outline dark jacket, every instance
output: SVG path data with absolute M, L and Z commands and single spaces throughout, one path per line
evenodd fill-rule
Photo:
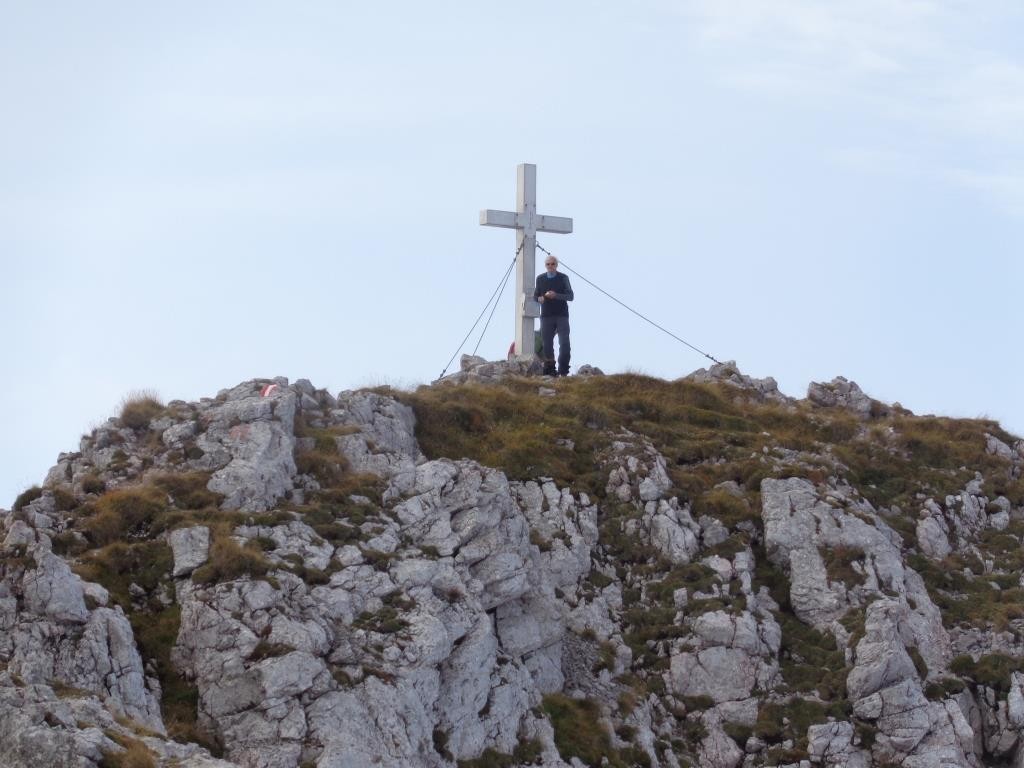
M 556 272 L 555 276 L 550 279 L 545 272 L 537 276 L 534 296 L 536 300 L 550 290 L 555 291 L 556 299 L 545 299 L 541 306 L 541 317 L 569 317 L 568 302 L 572 301 L 574 297 L 568 276 L 560 272 Z

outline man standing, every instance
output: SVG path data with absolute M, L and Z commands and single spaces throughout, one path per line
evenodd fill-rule
M 534 298 L 541 303 L 541 329 L 543 348 L 544 375 L 567 376 L 569 371 L 570 353 L 568 302 L 574 300 L 573 292 L 567 275 L 557 271 L 558 261 L 556 257 L 548 255 L 545 261 L 546 272 L 537 277 Z M 559 347 L 558 365 L 556 374 L 554 350 L 554 337 L 557 332 Z

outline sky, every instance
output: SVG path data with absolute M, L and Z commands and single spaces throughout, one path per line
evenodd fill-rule
M 512 209 L 517 163 L 537 164 L 539 213 L 574 218 L 574 233 L 538 238 L 574 270 L 699 348 L 802 398 L 808 383 L 845 375 L 874 397 L 924 413 L 998 419 L 1011 433 L 1024 434 L 1021 298 L 1024 265 L 1024 4 L 998 0 L 636 0 L 632 2 L 260 2 L 0 2 L 0 391 L 5 405 L 0 453 L 0 507 L 43 478 L 61 451 L 76 451 L 81 434 L 115 414 L 124 395 L 146 388 L 166 399 L 194 400 L 256 377 L 306 378 L 333 391 L 382 384 L 410 388 L 437 378 L 497 286 L 515 249 L 513 232 L 478 226 L 480 208 Z M 574 278 L 572 362 L 675 379 L 710 363 Z M 501 360 L 514 336 L 512 289 L 507 286 L 484 338 L 473 335 L 464 350 Z

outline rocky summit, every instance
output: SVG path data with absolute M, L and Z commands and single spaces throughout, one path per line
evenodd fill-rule
M 778 766 L 1024 766 L 1024 444 L 992 421 L 927 417 L 873 399 L 846 378 L 811 384 L 803 401 L 785 396 L 771 379 L 752 379 L 727 362 L 674 381 L 588 369 L 568 379 L 538 379 L 525 366 L 466 358 L 459 373 L 413 392 L 381 388 L 332 394 L 304 380 L 252 380 L 193 403 L 135 396 L 0 516 L 0 766 L 20 767 L 383 768 Z

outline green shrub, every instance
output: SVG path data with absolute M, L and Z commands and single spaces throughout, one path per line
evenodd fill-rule
M 598 656 L 598 660 L 593 667 L 593 672 L 596 674 L 603 670 L 614 671 L 616 659 L 616 649 L 613 643 L 605 641 L 599 645 Z M 587 630 L 594 632 L 589 627 Z
M 907 650 L 913 662 L 918 675 L 922 681 L 928 677 L 929 671 L 927 665 L 918 648 L 916 647 L 910 647 Z
M 675 591 L 684 587 L 689 588 L 691 596 L 695 591 L 707 592 L 717 580 L 715 571 L 706 565 L 699 563 L 689 563 L 689 564 L 673 566 L 660 580 L 648 582 L 646 586 L 646 593 L 649 599 L 666 606 L 674 606 L 673 597 Z
M 265 640 L 260 640 L 248 657 L 248 661 L 257 662 L 270 658 L 280 657 L 288 654 L 296 650 L 291 646 L 280 643 L 271 643 Z
M 714 701 L 710 696 L 704 695 L 692 696 L 681 697 L 687 712 L 703 711 L 711 708 L 716 705 Z
M 681 724 L 680 729 L 685 743 L 689 744 L 691 749 L 696 748 L 708 735 L 708 731 L 703 722 L 699 719 L 685 719 Z
M 176 642 L 180 627 L 180 606 L 174 604 L 153 612 L 132 613 L 129 618 L 145 664 L 154 666 L 161 685 L 161 712 L 169 736 L 177 742 L 201 744 L 217 757 L 223 753 L 223 746 L 215 736 L 202 729 L 198 722 L 198 704 L 199 696 L 197 687 L 177 671 L 171 661 L 171 651 Z
M 43 489 L 38 486 L 33 486 L 18 495 L 13 504 L 12 511 L 17 512 L 32 502 L 40 498 L 43 493 Z
M 792 740 L 797 751 L 805 751 L 807 730 L 811 725 L 826 722 L 830 715 L 844 719 L 849 715 L 840 708 L 805 699 L 795 697 L 783 703 L 769 702 L 760 707 L 757 720 L 752 733 L 770 744 L 777 744 L 786 740 Z
M 126 613 L 131 613 L 132 599 L 129 588 L 133 582 L 149 593 L 154 590 L 164 581 L 169 578 L 173 564 L 173 553 L 167 544 L 159 540 L 130 543 L 118 541 L 85 554 L 74 570 L 85 580 L 99 583 L 107 589 L 113 601 L 122 607 Z
M 695 518 L 704 515 L 716 518 L 727 527 L 731 527 L 744 520 L 756 520 L 760 518 L 759 510 L 753 508 L 745 499 L 740 498 L 725 490 L 716 488 L 704 493 L 694 501 L 693 512 Z
M 864 554 L 862 550 L 856 548 L 844 546 L 839 546 L 832 548 L 818 548 L 824 564 L 830 581 L 844 583 L 848 588 L 862 584 L 867 577 L 862 573 L 858 573 L 853 567 L 853 563 L 864 558 Z
M 742 748 L 753 734 L 753 727 L 736 723 L 726 723 L 722 728 L 728 736 Z
M 732 533 L 728 538 L 708 549 L 708 554 L 712 554 L 729 559 L 732 559 L 737 553 L 745 551 L 748 547 L 750 542 L 750 538 L 748 534 L 740 532 L 741 533 Z
M 200 510 L 206 508 L 219 506 L 223 498 L 221 494 L 208 490 L 207 486 L 210 480 L 210 473 L 194 472 L 192 473 L 169 473 L 153 478 L 152 483 L 171 497 L 175 506 L 180 509 L 191 510 Z
M 458 761 L 457 768 L 514 768 L 525 765 L 535 765 L 541 760 L 543 749 L 538 739 L 526 741 L 521 741 L 511 755 L 498 752 L 490 748 L 486 749 L 478 758 Z
M 988 582 L 1002 580 L 1001 575 L 991 575 L 984 578 L 968 578 L 964 572 L 966 568 L 976 575 L 982 575 L 985 566 L 977 559 L 955 554 L 935 563 L 922 555 L 909 555 L 906 562 L 922 577 L 932 600 L 940 609 L 944 625 L 950 628 L 961 625 L 1005 631 L 1014 619 L 1024 618 L 1024 589 L 1015 586 L 1017 575 L 1013 574 L 1004 580 L 1007 588 L 995 589 Z
M 217 536 L 212 543 L 208 562 L 193 572 L 192 577 L 194 583 L 206 585 L 230 581 L 244 577 L 257 578 L 265 576 L 270 568 L 270 564 L 263 554 L 251 548 L 241 546 L 230 536 Z
M 400 631 L 408 626 L 408 622 L 399 616 L 398 609 L 393 606 L 384 605 L 377 613 L 365 611 L 358 616 L 353 622 L 352 627 L 382 634 L 393 634 Z
M 292 572 L 300 578 L 307 584 L 311 586 L 322 585 L 330 583 L 330 573 L 322 570 L 299 563 L 291 568 Z
M 363 535 L 361 530 L 355 526 L 340 522 L 325 523 L 317 524 L 311 526 L 316 533 L 325 540 L 336 546 L 361 540 Z M 426 552 L 426 547 L 421 547 L 422 551 Z
M 951 694 L 959 693 L 965 688 L 964 682 L 956 678 L 946 677 L 928 684 L 923 691 L 929 700 L 936 701 L 943 700 Z
M 975 663 L 970 655 L 961 655 L 954 658 L 949 665 L 950 671 L 960 676 L 968 678 L 978 685 L 983 685 L 1005 694 L 1010 690 L 1011 676 L 1012 672 L 1024 672 L 1024 659 L 1011 657 L 998 653 L 981 656 Z
M 55 504 L 57 511 L 69 511 L 74 509 L 80 505 L 74 494 L 61 487 L 56 487 L 51 490 L 51 494 Z
M 544 696 L 542 705 L 553 726 L 556 746 L 562 759 L 568 761 L 571 757 L 576 757 L 586 764 L 595 768 L 602 765 L 602 758 L 609 758 L 613 753 L 610 737 L 600 722 L 600 711 L 597 704 L 590 700 L 576 700 L 559 693 Z
M 851 649 L 855 649 L 860 640 L 864 637 L 865 633 L 866 610 L 859 608 L 850 610 L 839 620 L 842 625 L 850 634 L 846 645 Z
M 536 529 L 530 529 L 529 539 L 531 544 L 538 547 L 539 551 L 543 553 L 548 552 L 552 549 L 552 542 L 546 538 Z
M 150 526 L 166 508 L 165 495 L 158 490 L 147 485 L 114 490 L 103 495 L 93 504 L 94 514 L 83 522 L 82 528 L 92 543 L 97 546 L 103 546 L 121 539 L 146 537 L 150 532 Z
M 849 670 L 845 663 L 845 653 L 838 648 L 835 638 L 829 633 L 821 632 L 799 620 L 791 611 L 787 588 L 785 602 L 780 602 L 782 610 L 773 613 L 783 633 L 779 656 L 782 677 L 791 690 L 804 693 L 815 691 L 825 700 L 844 700 L 846 696 L 846 678 Z
M 448 733 L 439 726 L 434 728 L 432 735 L 433 746 L 435 751 L 447 760 L 452 760 L 453 758 L 448 746 L 448 741 L 449 737 Z
M 665 640 L 683 636 L 689 633 L 686 628 L 675 623 L 676 608 L 669 606 L 649 606 L 639 605 L 623 611 L 623 622 L 626 627 L 623 638 L 634 652 L 635 662 L 642 667 L 648 667 L 655 663 L 658 657 L 648 648 L 648 642 L 654 640 Z
M 386 552 L 363 547 L 360 552 L 366 561 L 380 571 L 388 571 L 391 561 L 397 556 L 392 552 Z
M 7 566 L 8 569 L 17 568 L 21 568 L 27 570 L 34 570 L 36 567 L 36 562 L 34 557 L 28 554 L 27 545 L 23 544 L 19 544 L 12 547 L 9 553 L 5 554 L 0 562 L 0 564 Z
M 343 481 L 349 469 L 348 461 L 344 456 L 336 452 L 330 453 L 318 450 L 297 452 L 295 456 L 296 467 L 299 473 L 311 475 L 323 486 L 330 487 L 337 485 Z
M 106 488 L 106 483 L 96 474 L 89 474 L 82 479 L 82 489 L 84 493 L 91 494 L 101 494 L 105 492 Z

